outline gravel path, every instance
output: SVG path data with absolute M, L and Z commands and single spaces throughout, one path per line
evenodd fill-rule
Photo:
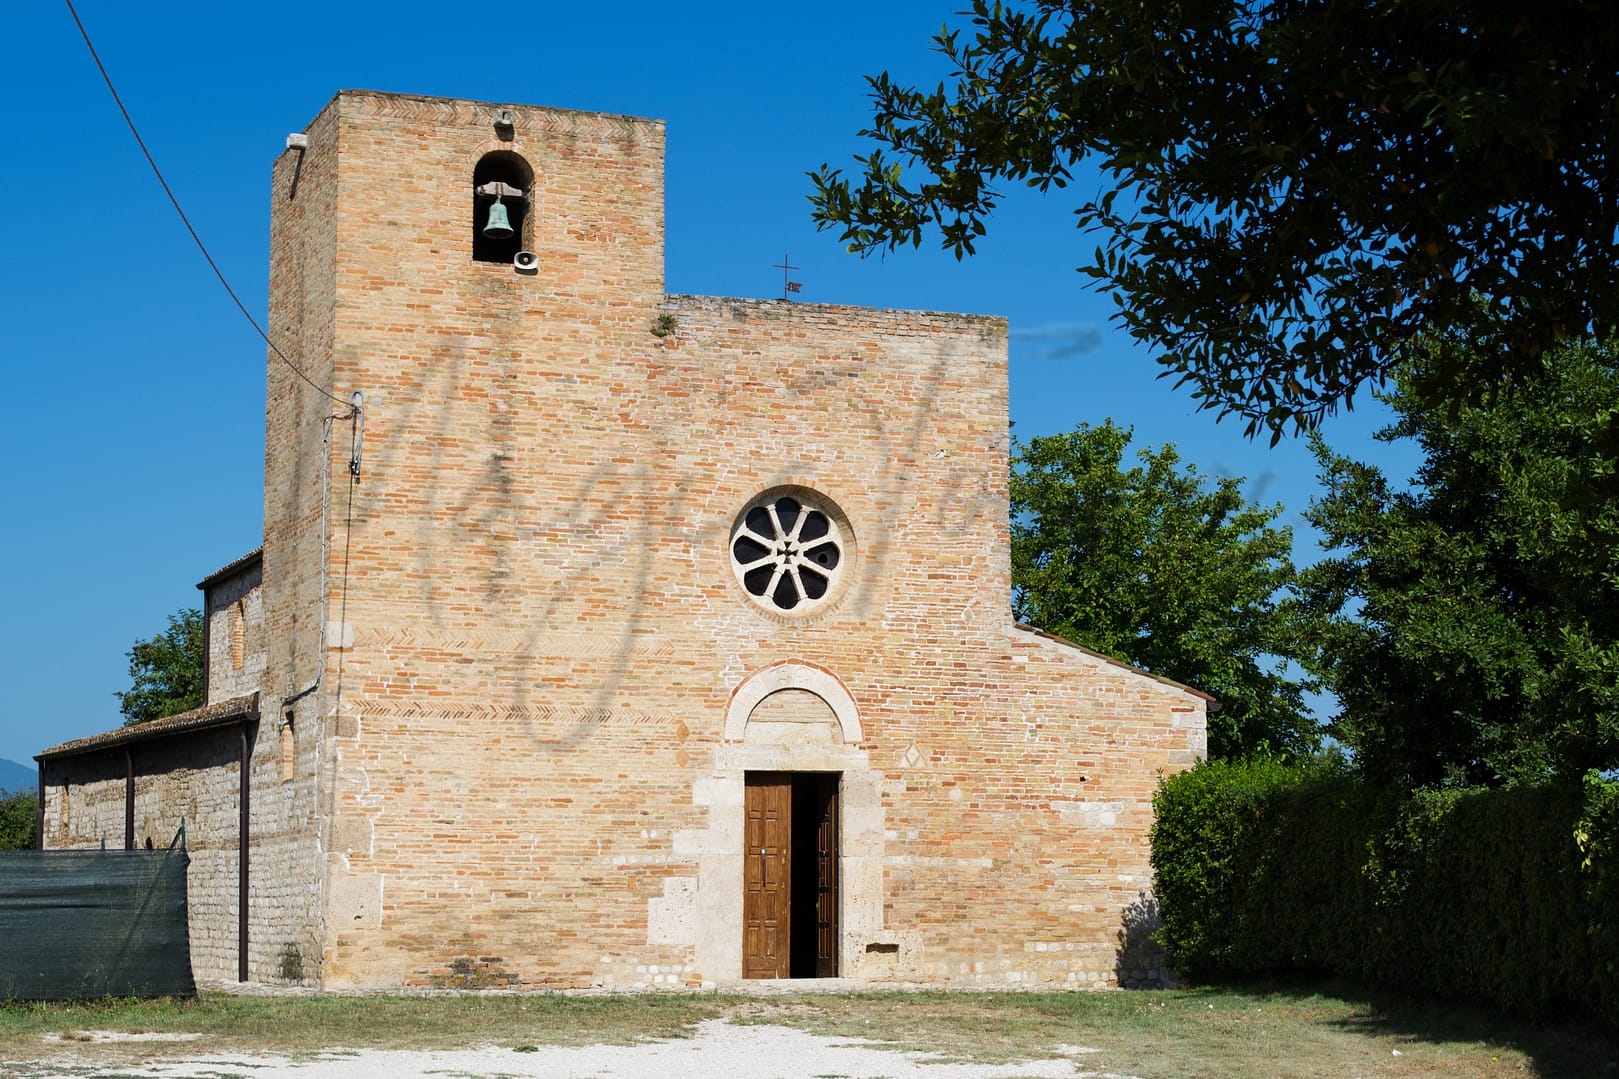
M 634 1046 L 540 1047 L 530 1052 L 491 1047 L 452 1051 L 335 1050 L 307 1060 L 241 1055 L 217 1055 L 142 1064 L 107 1065 L 55 1063 L 0 1064 L 0 1075 L 20 1079 L 125 1079 L 259 1079 L 284 1074 L 302 1079 L 541 1079 L 730 1079 L 1104 1079 L 1134 1079 L 1117 1073 L 1084 1070 L 1078 1062 L 1094 1050 L 1064 1045 L 1065 1057 L 998 1065 L 931 1062 L 926 1054 L 905 1053 L 860 1040 L 828 1038 L 781 1026 L 741 1025 L 716 1018 L 699 1024 L 693 1037 L 650 1042 Z

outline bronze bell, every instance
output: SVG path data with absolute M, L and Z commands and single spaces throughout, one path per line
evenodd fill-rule
M 497 194 L 496 201 L 489 209 L 486 223 L 483 232 L 484 236 L 490 239 L 500 240 L 512 237 L 514 233 L 509 220 L 508 212 Z

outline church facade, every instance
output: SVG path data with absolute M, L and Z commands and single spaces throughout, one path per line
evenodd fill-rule
M 205 579 L 209 702 L 196 712 L 61 745 L 41 753 L 46 847 L 162 843 L 186 820 L 197 976 L 337 987 L 698 985 L 790 976 L 967 985 L 1088 986 L 1150 981 L 1159 975 L 1133 935 L 1151 914 L 1147 837 L 1156 778 L 1201 756 L 1209 697 L 1013 623 L 1010 617 L 1006 323 L 1001 319 L 663 293 L 663 125 L 645 119 L 367 92 L 342 92 L 277 159 L 272 176 L 270 335 L 287 359 L 268 358 L 264 546 Z

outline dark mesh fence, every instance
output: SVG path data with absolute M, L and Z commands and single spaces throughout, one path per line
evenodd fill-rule
M 186 852 L 182 846 L 167 850 L 59 851 L 0 851 L 0 999 L 70 999 L 112 996 L 195 996 L 196 989 L 191 970 L 187 921 Z

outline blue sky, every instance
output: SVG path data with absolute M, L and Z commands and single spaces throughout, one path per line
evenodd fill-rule
M 1145 443 L 1173 442 L 1206 473 L 1246 476 L 1249 493 L 1284 504 L 1293 523 L 1314 489 L 1314 467 L 1303 444 L 1251 442 L 1160 380 L 1152 357 L 1107 324 L 1112 302 L 1073 271 L 1085 249 L 1062 196 L 1011 198 L 976 258 L 961 263 L 929 247 L 862 262 L 809 223 L 805 172 L 824 161 L 847 163 L 868 114 L 863 75 L 886 69 L 899 78 L 935 82 L 944 72 L 927 43 L 957 5 L 950 2 L 652 5 L 313 4 L 137 4 L 76 0 L 81 15 L 152 152 L 225 273 L 256 317 L 265 309 L 270 161 L 339 88 L 362 88 L 644 115 L 667 121 L 667 291 L 750 297 L 780 295 L 781 257 L 790 253 L 805 301 L 997 313 L 1012 320 L 1012 415 L 1023 438 L 1114 417 Z M 0 270 L 7 339 L 3 354 L 7 512 L 0 519 L 0 674 L 8 693 L 0 717 L 0 757 L 25 762 L 47 745 L 118 725 L 114 691 L 127 686 L 125 651 L 178 608 L 199 603 L 195 581 L 261 542 L 264 347 L 215 281 L 150 173 L 95 69 L 64 4 L 42 0 L 9 10 L 0 73 L 9 109 L 0 176 L 5 255 Z M 1329 440 L 1407 471 L 1410 457 L 1370 443 L 1384 415 L 1370 403 L 1327 424 Z M 1312 558 L 1311 539 L 1300 536 L 1299 557 Z

